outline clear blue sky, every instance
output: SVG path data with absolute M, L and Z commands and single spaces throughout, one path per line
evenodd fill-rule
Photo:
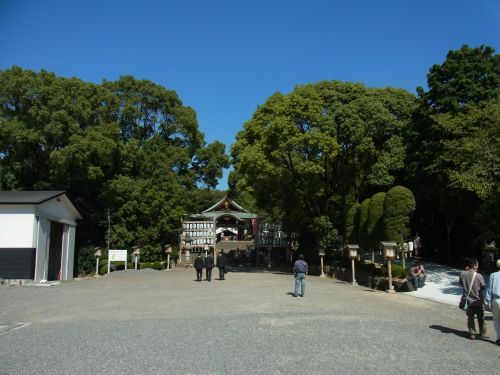
M 227 152 L 242 124 L 250 118 L 258 105 L 275 92 L 290 92 L 295 85 L 331 79 L 359 82 L 376 87 L 393 86 L 415 92 L 416 86 L 425 86 L 427 72 L 433 64 L 443 62 L 447 52 L 464 44 L 475 46 L 486 43 L 500 52 L 500 0 L 430 0 L 408 1 L 397 0 L 361 1 L 310 0 L 306 1 L 282 0 L 252 1 L 206 0 L 166 1 L 88 0 L 0 0 L 0 33 L 2 40 L 0 51 L 0 70 L 16 65 L 33 70 L 46 69 L 62 76 L 73 76 L 98 83 L 130 74 L 139 79 L 148 79 L 176 91 L 183 102 L 196 110 L 200 128 L 209 143 L 216 139 L 225 143 Z M 227 188 L 226 175 L 218 188 Z

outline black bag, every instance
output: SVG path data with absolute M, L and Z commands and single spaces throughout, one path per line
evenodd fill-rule
M 476 275 L 476 272 L 474 272 L 469 289 L 467 295 L 468 296 L 463 296 L 463 294 L 459 303 L 459 308 L 465 311 L 467 310 L 468 306 L 468 298 L 470 294 L 471 290 L 473 286 Z
M 468 307 L 467 298 L 464 296 L 462 296 L 460 301 L 459 304 L 459 308 L 462 310 L 466 311 Z

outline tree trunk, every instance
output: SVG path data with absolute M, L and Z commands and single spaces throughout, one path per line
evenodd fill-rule
M 452 218 L 447 218 L 446 222 L 447 234 L 447 256 L 448 262 L 450 262 L 451 264 L 452 258 L 451 239 L 451 234 L 454 222 L 454 219 Z

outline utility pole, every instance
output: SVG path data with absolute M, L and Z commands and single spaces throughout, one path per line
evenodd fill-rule
M 107 244 L 108 252 L 109 254 L 110 244 L 110 212 L 108 208 L 108 225 L 107 240 Z

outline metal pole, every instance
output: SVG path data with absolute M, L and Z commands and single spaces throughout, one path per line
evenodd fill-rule
M 96 260 L 96 275 L 99 275 L 99 257 L 97 257 Z
M 323 256 L 319 257 L 321 258 L 321 272 L 320 277 L 325 278 L 325 275 L 323 269 Z
M 138 261 L 138 257 L 136 254 L 135 256 L 135 270 L 137 270 Z
M 165 269 L 169 270 L 170 268 L 170 253 L 168 253 L 167 256 L 167 268 Z
M 108 252 L 109 254 L 110 244 L 110 212 L 108 209 L 108 225 L 107 242 L 107 246 Z

